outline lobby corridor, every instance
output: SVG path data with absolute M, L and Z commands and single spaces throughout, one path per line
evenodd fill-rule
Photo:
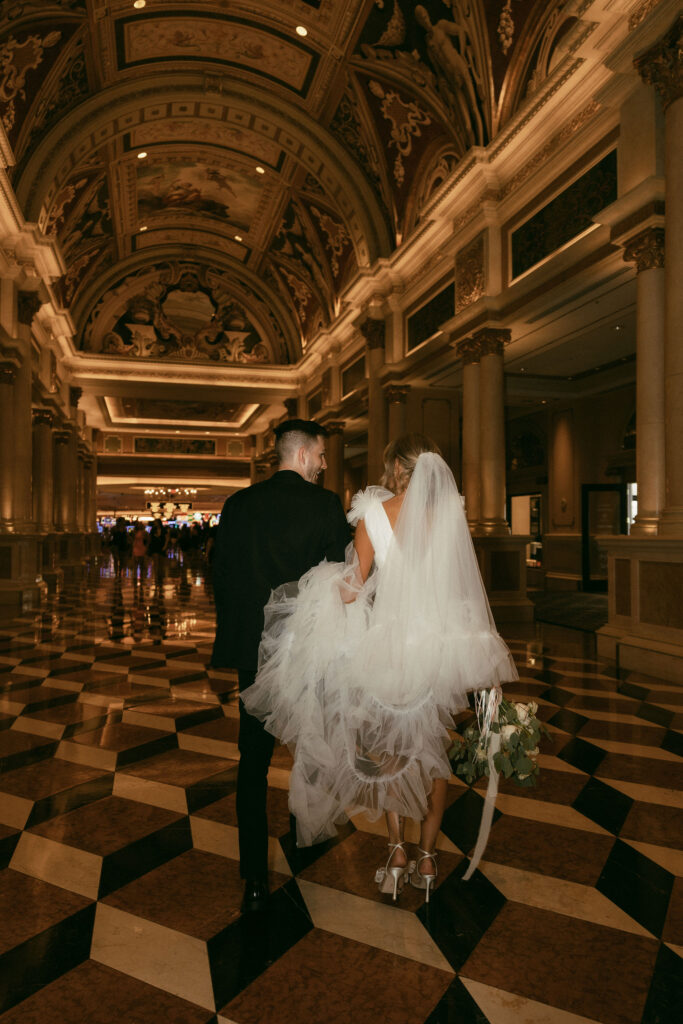
M 671 1024 L 680 1017 L 683 943 L 683 773 L 682 758 L 683 690 L 674 684 L 638 677 L 622 680 L 595 659 L 592 634 L 545 625 L 501 629 L 518 663 L 521 680 L 506 692 L 513 699 L 536 701 L 550 734 L 542 745 L 540 786 L 528 790 L 502 783 L 486 858 L 470 883 L 461 879 L 477 835 L 483 790 L 453 778 L 439 846 L 439 880 L 429 907 L 419 892 L 407 885 L 397 905 L 378 892 L 372 877 L 387 854 L 382 824 L 355 817 L 333 842 L 297 852 L 286 807 L 290 754 L 277 747 L 269 778 L 271 893 L 265 913 L 242 916 L 235 808 L 238 714 L 235 674 L 208 669 L 214 631 L 214 608 L 205 562 L 173 559 L 156 576 L 151 561 L 136 579 L 130 567 L 117 576 L 109 559 L 94 560 L 42 608 L 0 623 L 0 1016 L 2 1024 L 482 1024 Z

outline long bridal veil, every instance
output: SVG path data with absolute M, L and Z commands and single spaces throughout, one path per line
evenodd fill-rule
M 433 779 L 451 775 L 447 755 L 453 714 L 467 707 L 467 692 L 487 689 L 518 676 L 509 651 L 495 629 L 458 490 L 451 471 L 440 456 L 428 452 L 419 456 L 393 534 L 380 503 L 391 495 L 372 487 L 354 500 L 351 519 L 379 517 L 389 535 L 384 561 L 362 582 L 353 545 L 349 545 L 345 563 L 320 563 L 298 582 L 276 589 L 268 602 L 257 680 L 243 695 L 244 705 L 293 751 L 294 763 L 290 779 L 290 807 L 296 818 L 300 846 L 330 837 L 348 813 L 362 811 L 374 819 L 387 810 L 418 819 L 424 816 Z

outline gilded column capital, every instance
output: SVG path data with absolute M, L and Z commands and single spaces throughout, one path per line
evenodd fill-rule
M 324 424 L 326 430 L 329 435 L 343 435 L 345 427 L 345 421 L 332 421 Z
M 17 373 L 17 367 L 14 363 L 2 362 L 0 365 L 0 384 L 10 385 L 14 383 Z
M 42 408 L 32 408 L 32 421 L 34 426 L 39 425 L 45 425 L 51 428 L 54 424 L 54 415 L 50 410 Z
M 464 365 L 468 365 L 479 362 L 481 354 L 480 347 L 478 343 L 472 337 L 468 337 L 457 343 L 455 347 L 457 355 L 462 359 Z
M 638 273 L 647 270 L 664 268 L 665 262 L 665 232 L 663 228 L 649 227 L 624 244 L 624 262 L 634 262 Z
M 384 389 L 385 396 L 389 404 L 405 404 L 411 387 L 405 385 L 389 384 Z
M 359 325 L 361 333 L 365 339 L 368 349 L 372 350 L 385 347 L 386 326 L 384 320 L 369 317 Z
M 291 419 L 297 418 L 298 408 L 298 398 L 294 397 L 284 398 L 284 404 L 288 418 Z
M 78 404 L 83 393 L 83 389 L 79 386 L 75 386 L 71 385 L 69 389 L 69 395 L 70 405 L 77 409 Z
M 480 357 L 493 354 L 502 356 L 505 345 L 510 343 L 511 337 L 511 333 L 510 329 L 486 327 L 474 333 L 472 340 L 479 348 Z
M 683 50 L 683 14 L 679 16 L 665 35 L 647 51 L 634 59 L 634 65 L 644 81 L 648 84 L 653 85 L 660 96 L 665 110 L 675 101 L 683 96 L 683 60 L 681 55 Z
M 69 443 L 73 436 L 73 430 L 63 427 L 55 431 L 54 436 L 56 443 L 60 445 L 65 445 Z

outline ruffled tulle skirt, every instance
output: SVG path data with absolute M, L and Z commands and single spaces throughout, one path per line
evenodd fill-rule
M 450 778 L 451 770 L 447 756 L 453 715 L 469 706 L 467 694 L 518 677 L 508 649 L 495 630 L 465 607 L 445 617 L 411 615 L 409 628 L 398 616 L 378 615 L 375 601 L 378 574 L 374 571 L 363 585 L 354 583 L 353 552 L 349 551 L 346 563 L 320 563 L 298 582 L 274 590 L 267 607 L 256 682 L 241 695 L 247 711 L 263 720 L 265 727 L 292 750 L 294 761 L 290 781 L 290 810 L 296 816 L 299 846 L 309 845 L 333 836 L 348 816 L 361 811 L 375 819 L 388 810 L 413 819 L 423 819 L 434 778 Z

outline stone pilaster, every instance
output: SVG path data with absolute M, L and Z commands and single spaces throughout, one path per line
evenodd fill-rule
M 473 343 L 479 347 L 479 370 L 481 496 L 479 530 L 488 535 L 509 534 L 510 530 L 505 517 L 506 477 L 504 419 L 504 385 L 503 358 L 504 346 L 510 341 L 511 333 L 508 329 L 484 328 L 473 335 Z
M 1 362 L 0 367 L 0 527 L 4 530 L 13 530 L 13 456 L 14 434 L 13 409 L 13 392 L 17 369 L 16 365 L 12 362 Z
M 384 388 L 385 400 L 388 407 L 388 437 L 392 441 L 406 433 L 406 401 L 411 387 L 394 384 L 390 384 Z
M 664 371 L 665 327 L 664 231 L 660 228 L 650 227 L 641 232 L 627 242 L 624 247 L 624 260 L 635 263 L 637 271 L 637 309 L 636 416 L 637 430 L 636 453 L 636 476 L 638 488 L 638 514 L 630 531 L 635 535 L 655 535 L 658 531 L 659 521 L 665 502 L 665 375 Z
M 344 494 L 344 432 L 345 424 L 342 420 L 324 423 L 328 433 L 326 448 L 326 456 L 327 468 L 324 475 L 324 484 L 326 488 L 335 492 L 343 502 Z
M 645 53 L 636 58 L 635 65 L 644 81 L 655 88 L 662 101 L 665 113 L 666 236 L 667 242 L 665 273 L 665 335 L 664 358 L 665 394 L 665 456 L 666 464 L 665 505 L 659 521 L 659 535 L 683 538 L 683 406 L 683 347 L 680 336 L 683 319 L 683 163 L 683 62 L 680 57 L 683 44 L 683 14 L 679 16 L 666 35 Z
M 54 422 L 53 414 L 48 409 L 34 408 L 32 412 L 33 432 L 33 518 L 38 533 L 50 533 L 53 529 L 53 495 L 54 479 L 53 456 L 53 437 L 52 430 Z
M 384 320 L 368 318 L 359 326 L 366 342 L 366 361 L 368 380 L 368 461 L 367 465 L 368 483 L 377 484 L 384 471 L 383 454 L 386 443 L 386 414 L 384 394 L 380 377 L 385 362 L 385 342 L 386 328 Z
M 457 344 L 456 350 L 463 363 L 463 415 L 462 438 L 462 484 L 467 518 L 471 531 L 477 528 L 480 515 L 481 481 L 480 452 L 480 348 L 470 337 Z

